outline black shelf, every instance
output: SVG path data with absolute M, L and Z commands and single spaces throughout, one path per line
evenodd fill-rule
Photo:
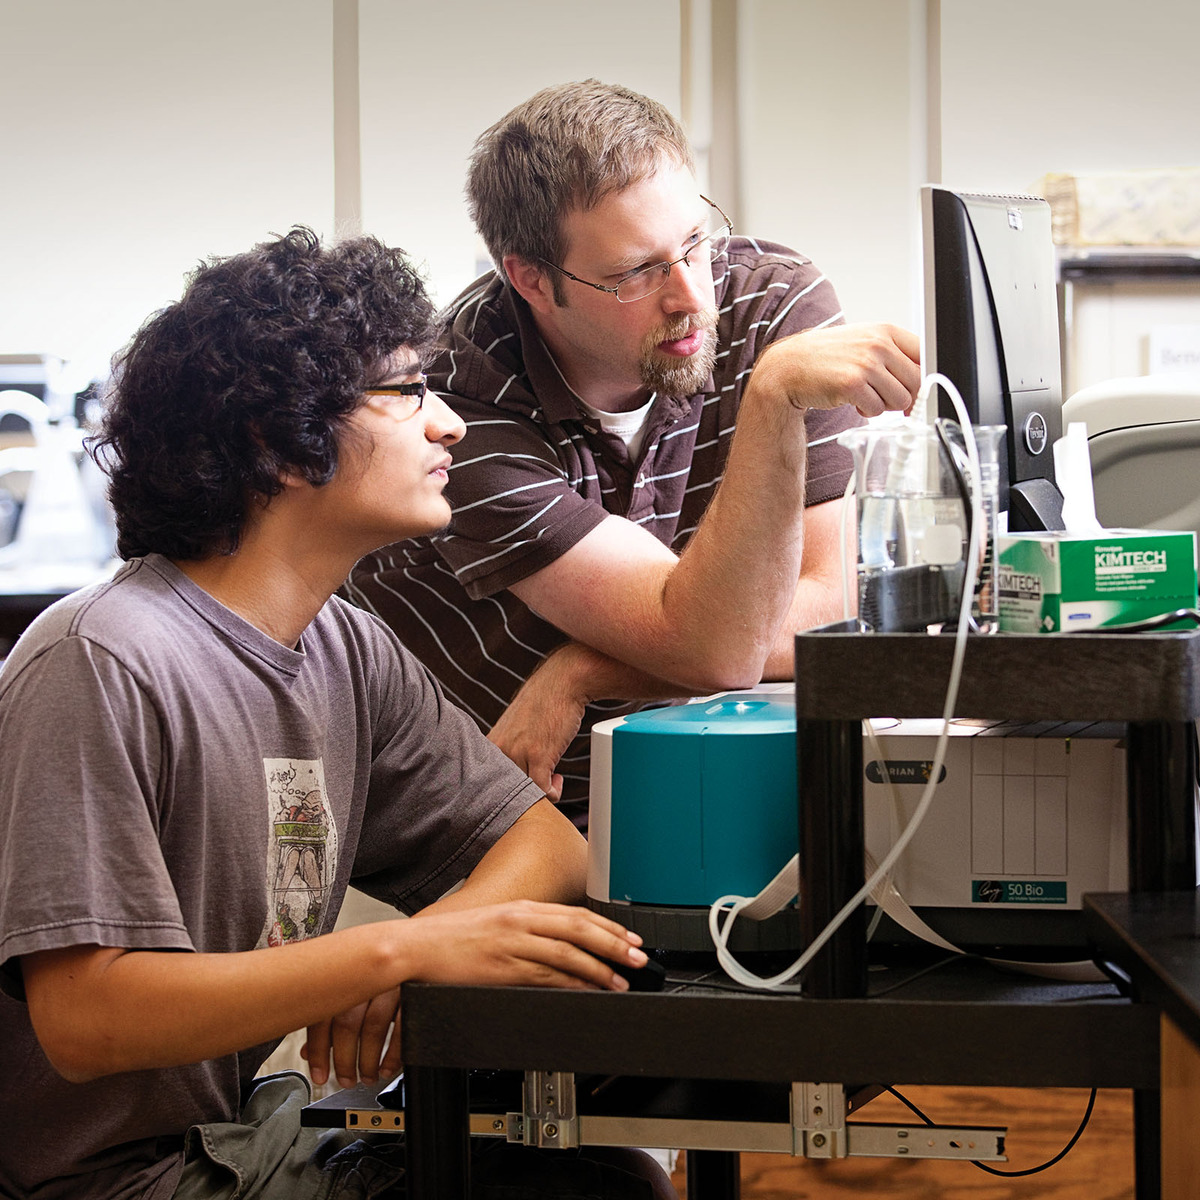
M 1125 723 L 1130 890 L 1158 892 L 1196 883 L 1194 795 L 1197 775 L 1195 720 L 1200 713 L 1200 631 L 1174 633 L 1120 634 L 974 635 L 968 641 L 954 717 L 1030 720 L 1115 721 Z M 794 641 L 799 793 L 801 926 L 804 945 L 812 943 L 863 884 L 864 834 L 861 720 L 874 717 L 929 718 L 943 715 L 955 644 L 950 634 L 863 634 L 831 626 L 798 635 Z M 863 996 L 866 989 L 866 947 L 861 907 L 833 936 L 812 962 L 806 981 L 812 995 L 823 998 Z
M 1200 1047 L 1200 894 L 1194 889 L 1176 892 L 1131 894 L 1101 893 L 1085 895 L 1084 906 L 1089 932 L 1100 953 L 1128 972 L 1136 988 L 1139 999 L 1165 1012 L 1192 1042 Z
M 1190 721 L 1200 716 L 1200 631 L 1154 634 L 999 634 L 969 638 L 955 716 L 1026 721 L 1051 720 L 1106 721 Z M 797 719 L 848 720 L 883 716 L 929 718 L 942 716 L 954 647 L 953 635 L 854 633 L 818 630 L 796 637 L 795 676 Z
M 1067 248 L 1060 250 L 1057 262 L 1059 281 L 1075 283 L 1101 283 L 1136 280 L 1193 279 L 1200 277 L 1200 248 L 1170 247 L 1112 247 L 1095 249 Z
M 865 940 L 853 920 L 814 960 L 804 978 L 804 996 L 702 990 L 694 979 L 658 994 L 405 984 L 402 1041 L 411 1086 L 406 1107 L 412 1200 L 449 1194 L 467 1180 L 467 1068 L 484 1068 L 766 1083 L 937 1084 L 1132 1088 L 1135 1096 L 1138 1196 L 1158 1195 L 1159 1013 L 1106 987 L 1056 983 L 965 960 L 914 980 L 897 992 L 868 998 Z M 1148 893 L 1165 891 L 1176 876 L 1194 872 L 1195 719 L 1200 713 L 1200 632 L 1136 635 L 976 636 L 968 646 L 957 716 L 1022 720 L 1122 721 L 1127 724 L 1132 886 Z M 846 633 L 832 627 L 796 636 L 797 739 L 800 773 L 802 918 L 809 942 L 862 880 L 862 718 L 941 716 L 954 646 L 951 636 Z M 736 1195 L 736 1166 L 725 1152 L 695 1161 L 722 1181 L 708 1195 Z
M 624 994 L 546 989 L 404 984 L 402 1033 L 405 1063 L 412 1067 L 537 1069 L 620 1075 L 785 1082 L 832 1079 L 913 1084 L 1156 1088 L 1158 1082 L 1157 1015 L 1114 994 L 1093 998 L 1105 985 L 1072 985 L 1010 974 L 981 963 L 964 963 L 951 977 L 931 975 L 892 997 L 824 1000 L 747 991 L 742 994 L 687 990 L 650 994 Z

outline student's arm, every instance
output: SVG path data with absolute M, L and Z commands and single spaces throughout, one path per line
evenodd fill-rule
M 526 811 L 486 853 L 460 888 L 421 910 L 419 916 L 470 909 L 520 898 L 562 904 L 578 904 L 584 900 L 587 869 L 587 848 L 585 839 L 568 819 L 548 800 L 543 798 Z
M 539 901 L 577 903 L 584 898 L 587 863 L 586 843 L 580 832 L 545 798 L 526 811 L 484 857 L 460 887 L 417 913 L 414 920 L 445 913 L 463 912 L 519 897 Z M 306 1043 L 302 1051 L 314 1083 L 320 1085 L 328 1079 L 331 1059 L 333 1072 L 342 1086 L 350 1086 L 358 1077 L 367 1082 L 397 1074 L 402 1067 L 399 1032 L 399 988 L 308 1027 Z
M 646 961 L 635 938 L 614 923 L 585 910 L 536 900 L 489 902 L 524 886 L 538 895 L 576 898 L 582 891 L 584 857 L 580 835 L 544 801 L 521 817 L 475 868 L 480 878 L 431 908 L 419 919 L 378 922 L 279 947 L 224 954 L 129 950 L 89 945 L 33 953 L 21 960 L 32 1025 L 50 1061 L 67 1080 L 84 1081 L 122 1071 L 169 1067 L 214 1058 L 311 1026 L 395 988 L 404 980 L 624 989 L 626 982 L 594 958 L 627 956 L 636 966 Z
M 827 536 L 834 506 L 821 506 L 805 519 L 805 410 L 852 404 L 865 415 L 909 408 L 919 383 L 919 343 L 914 334 L 888 326 L 836 326 L 795 335 L 770 345 L 760 357 L 743 395 L 723 481 L 691 541 L 678 557 L 640 526 L 611 515 L 555 561 L 510 588 L 530 608 L 572 638 L 610 657 L 697 694 L 752 685 L 761 678 L 787 621 L 811 626 L 841 608 L 830 582 L 837 542 Z M 805 529 L 810 520 L 824 530 L 810 547 Z

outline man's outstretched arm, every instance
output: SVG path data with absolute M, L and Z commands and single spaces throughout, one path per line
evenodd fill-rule
M 726 689 L 719 687 L 689 687 L 659 678 L 580 642 L 568 642 L 547 656 L 519 690 L 487 736 L 553 799 L 561 797 L 562 780 L 555 768 L 580 727 L 587 703 L 609 699 L 644 701 L 677 699 Z M 792 678 L 795 632 L 842 617 L 841 500 L 809 508 L 805 515 L 805 555 L 792 601 L 763 665 L 762 678 L 772 680 Z M 853 571 L 853 556 L 847 562 Z
M 535 612 L 571 637 L 620 662 L 696 694 L 752 685 L 762 677 L 787 621 L 815 624 L 840 612 L 840 591 L 833 586 L 840 554 L 834 528 L 836 505 L 820 505 L 805 515 L 805 410 L 851 404 L 866 415 L 909 408 L 919 383 L 919 343 L 914 334 L 888 326 L 838 326 L 794 335 L 771 345 L 760 357 L 743 396 L 724 479 L 691 541 L 678 557 L 645 530 L 619 517 L 609 517 L 554 562 L 510 589 Z

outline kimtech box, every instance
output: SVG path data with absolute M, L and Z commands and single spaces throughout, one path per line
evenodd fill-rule
M 1000 631 L 1034 633 L 1105 627 L 1139 622 L 1197 605 L 1196 533 L 1152 530 L 1110 529 L 1084 534 L 1056 531 L 999 535 L 997 539 L 997 588 Z

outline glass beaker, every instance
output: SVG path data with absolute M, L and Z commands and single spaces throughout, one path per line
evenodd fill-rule
M 981 544 L 979 569 L 975 587 L 972 614 L 979 632 L 992 633 L 998 630 L 998 596 L 995 576 L 996 542 L 999 531 L 999 482 L 1006 425 L 971 425 L 980 464 L 979 486 L 984 517 L 985 541 Z M 946 420 L 943 425 L 954 448 L 955 460 L 964 474 L 969 488 L 975 487 L 960 424 Z
M 862 629 L 883 632 L 924 631 L 928 626 L 953 620 L 959 612 L 969 525 L 963 491 L 950 452 L 932 425 L 910 419 L 859 427 L 842 433 L 837 440 L 854 454 L 858 526 L 858 619 Z

